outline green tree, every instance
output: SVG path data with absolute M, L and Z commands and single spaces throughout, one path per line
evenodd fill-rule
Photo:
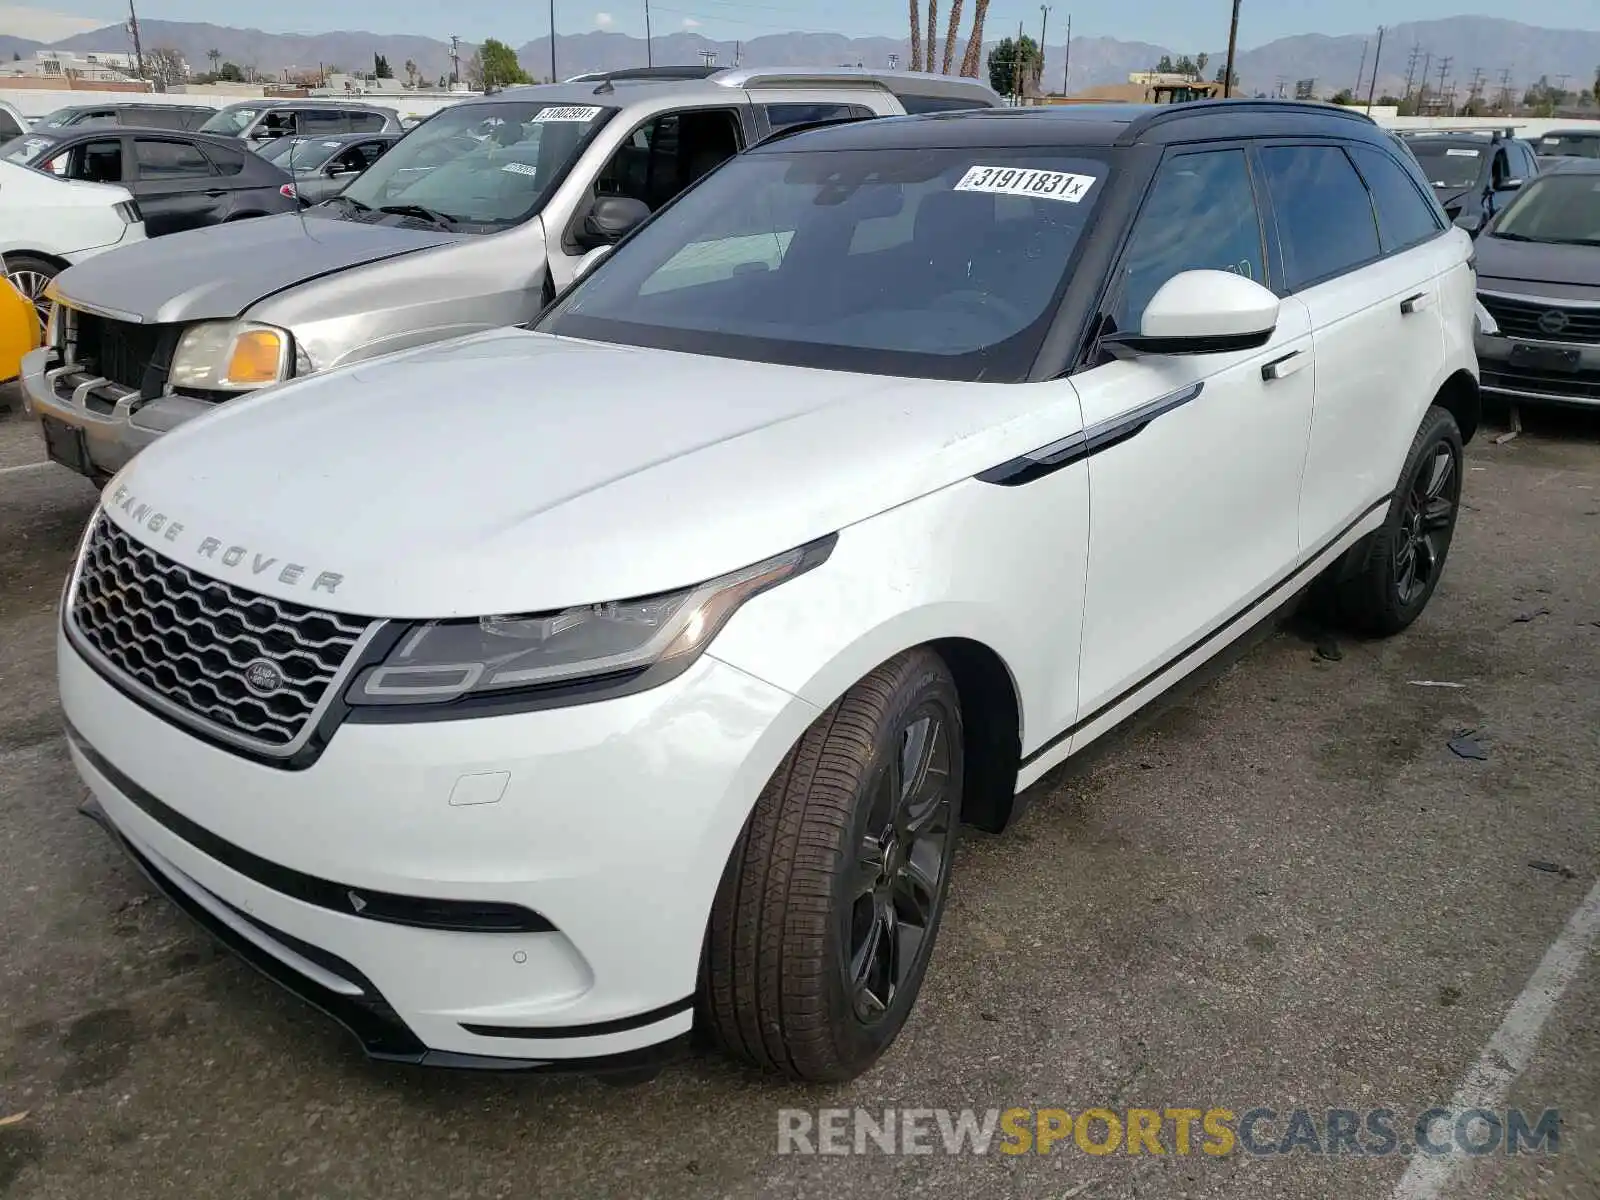
M 393 78 L 393 72 L 385 55 L 374 53 L 374 74 L 376 78 L 381 79 Z
M 1214 76 L 1214 82 L 1220 84 L 1229 82 L 1228 77 L 1227 68 L 1225 64 L 1218 68 Z M 1239 76 L 1236 69 L 1232 74 L 1231 81 L 1231 86 L 1237 89 L 1239 82 Z
M 242 69 L 236 64 L 230 61 L 224 61 L 215 73 L 217 80 L 229 82 L 243 82 L 245 77 Z
M 1356 102 L 1352 90 L 1345 87 L 1331 97 L 1331 103 L 1339 105 L 1351 105 Z
M 1163 54 L 1155 67 L 1155 71 L 1159 73 L 1173 73 L 1176 69 L 1172 57 L 1168 54 Z
M 502 87 L 530 83 L 531 79 L 521 67 L 514 50 L 508 45 L 496 39 L 485 39 L 478 53 L 481 69 L 483 87 Z
M 1194 76 L 1198 79 L 1203 79 L 1206 68 L 1209 62 L 1209 54 L 1202 52 L 1196 55 L 1194 59 Z
M 1023 85 L 1037 80 L 1042 69 L 1042 56 L 1038 45 L 1031 37 L 1024 35 L 1019 43 L 1011 37 L 1003 38 L 986 58 L 990 86 L 1002 96 L 1017 93 L 1019 78 Z
M 1173 65 L 1173 71 L 1178 74 L 1192 77 L 1198 74 L 1196 64 L 1192 58 L 1186 54 L 1179 57 Z

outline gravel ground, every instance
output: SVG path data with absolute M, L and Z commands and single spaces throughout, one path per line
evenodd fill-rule
M 0 1008 L 0 1195 L 8 1200 L 170 1197 L 680 1197 L 1205 1197 L 1363 1200 L 1393 1195 L 1406 1158 L 1172 1154 L 1087 1156 L 1066 1140 L 1049 1155 L 779 1155 L 780 1108 L 999 1108 L 1394 1109 L 1402 1134 L 1415 1115 L 1450 1098 L 1595 880 L 1600 842 L 1600 416 L 1534 417 L 1516 442 L 1471 446 L 1465 511 L 1441 591 L 1416 627 L 1386 644 L 1333 639 L 1298 618 L 1271 630 L 1199 685 L 1036 789 L 1034 807 L 1008 836 L 965 840 L 936 960 L 908 1031 L 877 1069 L 846 1087 L 792 1091 L 697 1054 L 639 1088 L 518 1077 L 422 1073 L 368 1065 L 346 1034 L 217 949 L 150 888 L 75 808 L 84 795 L 64 752 L 54 685 L 52 615 L 70 552 L 96 498 L 89 485 L 39 460 L 36 432 L 21 417 L 0 418 Z M 1507 1104 L 1562 1112 L 1562 1154 L 1475 1159 L 1439 1196 L 1600 1197 L 1600 974 L 1592 953 L 1580 960 Z M 1474 729 L 1488 759 L 1457 758 L 1446 742 Z

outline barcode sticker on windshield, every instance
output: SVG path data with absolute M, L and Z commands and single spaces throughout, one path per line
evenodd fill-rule
M 1451 148 L 1447 148 L 1445 155 L 1455 157 L 1471 157 L 1476 158 L 1480 156 L 1480 151 L 1475 149 Z
M 601 113 L 601 108 L 596 106 L 564 106 L 562 107 L 547 107 L 533 116 L 532 121 L 536 123 L 556 121 L 571 122 L 589 122 Z
M 537 168 L 529 164 L 518 162 L 508 162 L 501 167 L 502 171 L 531 177 L 537 175 Z
M 1095 177 L 1057 171 L 977 165 L 969 169 L 955 186 L 954 190 L 1054 199 L 1078 204 L 1095 181 Z

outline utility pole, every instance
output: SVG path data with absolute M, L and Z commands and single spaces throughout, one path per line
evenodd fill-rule
M 1441 98 L 1445 95 L 1446 89 L 1446 80 L 1450 68 L 1453 62 L 1453 56 L 1444 56 L 1441 60 L 1441 64 L 1439 68 L 1439 79 L 1438 94 Z
M 1558 102 L 1564 102 L 1566 94 L 1566 83 L 1570 76 L 1569 74 L 1561 74 L 1556 77 L 1555 91 L 1557 96 L 1554 99 Z
M 554 84 L 558 79 L 556 61 L 556 30 L 554 22 L 554 0 L 549 0 L 550 51 L 551 80 Z
M 1404 100 L 1409 102 L 1418 60 L 1421 56 L 1420 43 L 1414 43 L 1409 53 L 1408 58 Z
M 450 35 L 450 51 L 449 56 L 452 63 L 452 69 L 450 81 L 452 86 L 459 85 L 460 81 L 460 61 L 459 48 L 460 40 L 457 35 Z
M 144 76 L 144 64 L 139 26 L 134 0 L 129 0 L 129 8 L 130 18 L 128 24 L 135 56 L 137 77 L 142 80 Z
M 1019 19 L 1018 33 L 1013 56 L 1013 97 L 1020 103 L 1021 98 L 1022 58 L 1022 40 L 1024 35 L 1022 23 Z
M 1356 80 L 1352 90 L 1352 96 L 1359 96 L 1361 84 L 1364 77 L 1367 52 L 1369 43 L 1364 39 L 1360 63 Z
M 735 47 L 735 56 L 733 66 L 736 68 L 740 66 L 742 54 L 742 43 L 736 40 Z M 857 63 L 858 67 L 862 64 Z
M 651 33 L 651 18 L 650 13 L 649 0 L 644 0 L 644 13 L 646 28 L 647 56 L 647 67 L 653 66 L 653 59 Z
M 1374 55 L 1374 63 L 1372 75 L 1369 85 L 1366 108 L 1366 114 L 1370 117 L 1379 69 L 1381 61 L 1381 54 L 1385 31 L 1385 27 L 1380 25 L 1377 34 L 1377 44 Z
M 1476 107 L 1481 97 L 1484 78 L 1484 73 L 1481 67 L 1475 67 L 1469 84 L 1468 107 Z
M 1069 95 L 1068 82 L 1070 71 L 1071 15 L 1070 11 L 1067 15 L 1067 34 L 1064 52 L 1063 87 L 1062 93 L 1064 97 Z
M 1223 98 L 1230 98 L 1233 87 L 1239 19 L 1241 0 L 1233 0 L 1227 55 L 1224 73 L 1224 85 Z
M 1051 6 L 1047 4 L 1040 4 L 1041 15 L 1041 36 L 1039 42 L 1040 61 L 1039 65 L 1041 78 L 1040 85 L 1042 90 L 1042 79 L 1043 63 L 1046 43 L 1045 39 L 1049 12 Z
M 1507 116 L 1512 110 L 1511 71 L 1508 67 L 1500 71 L 1500 79 L 1501 87 L 1498 107 L 1502 108 Z

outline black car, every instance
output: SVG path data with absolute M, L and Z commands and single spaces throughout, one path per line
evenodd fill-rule
M 122 185 L 134 195 L 145 221 L 146 235 L 152 237 L 232 220 L 297 210 L 288 174 L 232 139 L 160 129 L 87 128 L 28 133 L 0 147 L 0 158 L 72 179 Z
M 55 110 L 33 124 L 33 131 L 42 133 L 81 127 L 121 126 L 189 131 L 197 130 L 216 113 L 216 108 L 205 106 L 173 105 L 134 102 L 68 106 Z
M 335 195 L 390 148 L 403 134 L 348 134 L 334 137 L 279 139 L 273 146 L 291 143 L 282 153 L 263 151 L 261 155 L 293 174 L 295 191 L 303 204 L 312 205 Z
M 1479 325 L 1477 345 L 1483 391 L 1514 403 L 1549 402 L 1600 407 L 1600 159 L 1574 157 L 1539 175 L 1486 229 L 1477 242 Z
M 1513 197 L 1524 183 L 1539 173 L 1540 167 L 1532 146 L 1509 130 L 1489 132 L 1457 130 L 1404 132 L 1400 135 L 1423 169 L 1448 217 L 1475 236 Z
M 1600 128 L 1582 129 L 1556 129 L 1548 131 L 1536 140 L 1533 147 L 1543 168 L 1570 158 L 1600 159 Z

